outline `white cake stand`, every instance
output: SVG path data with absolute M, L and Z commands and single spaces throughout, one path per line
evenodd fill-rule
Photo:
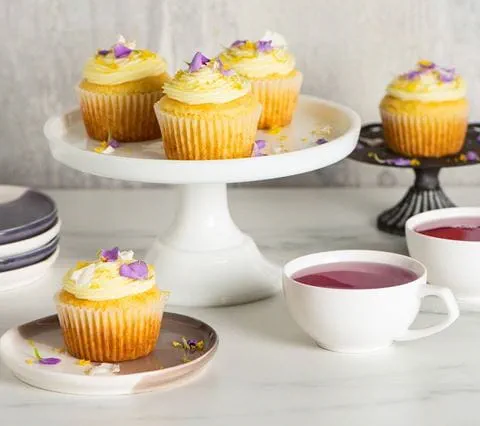
M 360 127 L 360 118 L 354 111 L 335 103 L 302 95 L 292 124 L 278 132 L 258 132 L 257 139 L 267 140 L 266 156 L 234 160 L 188 161 L 167 160 L 164 155 L 161 141 L 124 144 L 111 155 L 95 153 L 94 148 L 100 144 L 87 138 L 79 110 L 49 118 L 44 129 L 54 158 L 66 165 L 83 172 L 105 177 L 124 180 L 178 185 L 179 199 L 177 212 L 173 223 L 165 234 L 159 237 L 149 251 L 146 260 L 155 265 L 158 281 L 163 288 L 171 290 L 171 305 L 208 306 L 230 305 L 251 302 L 270 296 L 280 289 L 281 277 L 280 268 L 271 264 L 263 257 L 252 239 L 240 231 L 232 220 L 228 209 L 226 183 L 255 181 L 295 175 L 326 167 L 348 156 L 357 143 Z M 330 141 L 318 146 L 314 142 L 322 135 Z

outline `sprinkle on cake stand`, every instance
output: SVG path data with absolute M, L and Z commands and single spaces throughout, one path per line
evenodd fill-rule
M 360 133 L 359 141 L 350 158 L 360 162 L 379 166 L 414 169 L 415 181 L 404 196 L 396 205 L 380 214 L 377 219 L 377 228 L 385 232 L 398 235 L 404 235 L 405 222 L 412 216 L 422 212 L 441 208 L 454 207 L 455 205 L 444 192 L 440 185 L 439 174 L 442 168 L 480 164 L 480 123 L 471 123 L 468 128 L 465 144 L 461 152 L 453 156 L 438 158 L 413 158 L 403 157 L 389 150 L 385 144 L 382 125 L 378 123 L 363 126 Z

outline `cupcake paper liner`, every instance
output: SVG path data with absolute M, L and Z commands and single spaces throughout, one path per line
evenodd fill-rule
M 381 113 L 384 131 L 385 140 L 388 147 L 394 151 L 400 154 L 412 157 L 441 157 L 458 153 L 462 148 L 464 144 L 467 127 L 467 116 L 463 114 L 448 116 L 412 116 L 405 114 L 392 114 L 383 110 Z
M 101 94 L 78 88 L 81 109 L 86 130 L 90 138 L 100 141 L 106 141 L 110 137 L 121 142 L 134 142 L 155 139 L 160 137 L 160 129 L 153 110 L 153 106 L 163 95 L 162 91 L 158 91 L 146 93 L 137 93 L 116 95 L 112 94 Z
M 118 362 L 136 359 L 151 353 L 155 347 L 158 339 L 167 295 L 162 293 L 160 299 L 141 307 L 133 307 L 125 310 L 114 307 L 103 309 L 85 308 L 60 302 L 57 297 L 57 310 L 60 323 L 62 328 L 67 351 L 76 358 L 97 362 Z
M 290 124 L 295 109 L 298 101 L 298 97 L 303 79 L 302 73 L 298 72 L 292 77 L 259 80 L 252 80 L 252 91 L 263 107 L 262 112 L 258 126 L 259 129 L 282 127 Z
M 203 117 L 199 114 L 192 117 L 183 117 L 162 111 L 161 107 L 157 102 L 155 109 L 160 126 L 167 158 L 179 160 L 199 160 L 226 159 L 250 157 L 252 153 L 261 107 L 251 109 L 251 112 L 236 116 L 219 115 Z
M 426 102 L 399 99 L 387 95 L 381 101 L 380 108 L 386 145 L 395 152 L 411 157 L 430 157 L 437 158 L 458 153 L 463 148 L 468 122 L 468 103 L 465 98 L 452 101 Z

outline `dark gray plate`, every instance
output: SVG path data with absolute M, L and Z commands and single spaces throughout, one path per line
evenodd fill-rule
M 0 186 L 0 244 L 5 244 L 33 237 L 45 231 L 53 225 L 57 219 L 57 209 L 53 200 L 45 194 L 23 187 L 7 186 Z
M 57 236 L 45 245 L 37 249 L 28 252 L 13 256 L 0 258 L 0 272 L 4 272 L 29 266 L 40 262 L 51 256 L 56 249 L 59 241 L 60 236 Z

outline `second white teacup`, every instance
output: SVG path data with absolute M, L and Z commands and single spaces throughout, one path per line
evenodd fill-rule
M 409 257 L 393 253 L 364 250 L 347 250 L 313 254 L 295 259 L 285 265 L 283 277 L 283 287 L 285 299 L 291 315 L 301 328 L 315 340 L 318 345 L 326 349 L 339 352 L 356 353 L 368 352 L 389 346 L 394 341 L 412 340 L 438 333 L 450 325 L 458 318 L 459 312 L 454 296 L 449 289 L 426 284 L 426 269 L 421 263 Z M 295 280 L 296 273 L 315 266 L 344 262 L 359 262 L 391 265 L 410 271 L 415 278 L 405 284 L 375 288 L 331 288 L 304 284 Z M 420 309 L 421 299 L 426 296 L 436 296 L 443 300 L 449 313 L 441 323 L 426 328 L 413 330 L 409 329 Z

